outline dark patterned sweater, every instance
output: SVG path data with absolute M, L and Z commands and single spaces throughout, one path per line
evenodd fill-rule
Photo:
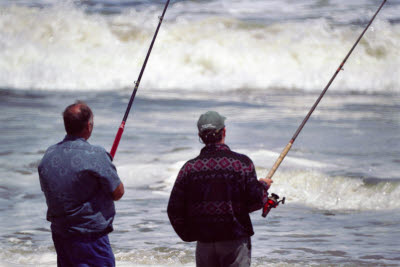
M 266 183 L 258 181 L 253 163 L 247 156 L 231 151 L 226 144 L 212 144 L 204 147 L 199 156 L 185 163 L 179 173 L 171 193 L 168 206 L 168 215 L 173 228 L 183 241 L 200 241 L 207 242 L 238 239 L 244 237 L 248 237 L 254 235 L 249 213 L 262 208 L 263 202 L 268 196 L 268 187 Z

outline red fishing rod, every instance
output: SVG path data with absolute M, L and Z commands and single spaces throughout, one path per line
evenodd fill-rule
M 114 157 L 117 149 L 124 130 L 124 128 L 134 100 L 143 74 L 146 66 L 155 41 L 157 36 L 165 14 L 169 4 L 170 0 L 167 0 L 161 16 L 159 18 L 159 22 L 154 35 L 146 56 L 145 60 L 142 66 L 140 73 L 136 82 L 135 81 L 135 86 L 129 101 L 125 114 L 117 132 L 113 145 L 110 152 L 110 153 L 113 159 Z
M 341 63 L 336 71 L 310 110 L 298 128 L 293 136 L 280 155 L 267 175 L 266 178 L 272 178 L 272 177 L 290 150 L 292 145 L 301 131 L 305 125 L 320 101 L 323 97 L 333 81 L 336 77 L 338 73 L 342 70 L 344 65 L 351 54 L 369 27 L 370 26 L 381 9 L 386 2 L 386 0 L 384 0 L 363 31 L 344 59 Z M 284 203 L 284 198 L 280 201 L 278 201 L 279 197 L 273 193 L 274 196 L 270 198 L 264 206 L 263 213 L 264 218 L 267 215 L 271 208 L 275 208 L 280 202 Z

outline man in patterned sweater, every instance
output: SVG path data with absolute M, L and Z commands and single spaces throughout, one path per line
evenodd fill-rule
M 254 233 L 249 213 L 261 208 L 268 195 L 267 191 L 273 181 L 269 179 L 257 179 L 255 168 L 251 160 L 245 155 L 234 152 L 224 143 L 226 134 L 225 123 L 226 118 L 214 111 L 209 111 L 200 116 L 197 124 L 200 137 L 205 145 L 199 156 L 185 163 L 179 173 L 171 193 L 168 206 L 168 215 L 173 228 L 182 240 L 188 242 L 197 241 L 196 254 L 196 265 L 209 267 L 216 266 L 250 266 L 251 258 L 251 243 L 250 238 Z

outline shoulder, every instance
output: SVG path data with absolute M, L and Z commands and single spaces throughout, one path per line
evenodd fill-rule
M 50 159 L 52 157 L 57 153 L 57 145 L 59 144 L 54 144 L 46 149 L 40 163 L 38 167 L 40 168 L 47 163 Z
M 182 179 L 194 169 L 194 166 L 198 160 L 199 157 L 198 157 L 191 159 L 184 163 L 180 170 L 178 174 L 177 180 L 181 180 Z
M 236 164 L 236 166 L 241 166 L 241 170 L 246 173 L 250 173 L 254 171 L 255 169 L 253 162 L 247 155 L 243 154 L 233 151 L 231 151 L 232 155 L 232 158 L 236 159 L 234 160 L 236 161 L 232 164 Z
M 193 167 L 199 159 L 199 157 L 198 157 L 191 159 L 186 162 L 183 166 L 181 170 L 183 170 L 187 172 L 190 172 L 193 168 Z
M 108 153 L 102 146 L 96 145 L 92 145 L 88 143 L 86 143 L 90 146 L 89 147 L 88 146 L 89 150 L 94 152 L 95 153 L 104 154 L 108 154 Z
M 112 161 L 112 157 L 111 156 L 102 146 L 96 145 L 92 145 L 88 143 L 86 144 L 89 146 L 84 147 L 85 154 L 90 157 L 91 157 L 107 161 Z
M 77 153 L 81 153 L 89 155 L 103 155 L 107 153 L 105 149 L 102 147 L 97 145 L 93 145 L 86 141 L 82 139 L 78 139 L 70 142 L 66 142 L 62 144 L 64 149 L 69 149 L 73 150 Z
M 97 145 L 93 145 L 82 139 L 79 139 L 71 141 L 64 141 L 54 145 L 48 148 L 46 152 L 46 156 L 48 154 L 57 155 L 68 158 L 72 157 L 91 158 L 91 159 L 96 158 L 104 159 L 105 158 L 110 159 L 110 157 L 106 150 L 102 147 Z
M 52 145 L 46 149 L 45 154 L 46 155 L 50 154 L 56 151 L 58 147 L 59 143 L 57 144 Z
M 241 162 L 246 164 L 249 165 L 253 164 L 252 160 L 246 155 L 244 154 L 233 151 L 231 151 L 231 152 L 233 156 L 234 157 L 241 161 Z
M 59 142 L 59 143 L 52 145 L 46 149 L 42 158 L 42 162 L 45 162 L 50 159 L 54 157 L 57 157 L 62 156 L 64 148 L 62 147 L 62 143 L 64 142 Z

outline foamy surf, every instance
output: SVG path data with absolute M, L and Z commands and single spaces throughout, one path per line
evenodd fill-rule
M 177 251 L 168 253 L 158 253 L 153 251 L 139 250 L 141 251 L 121 252 L 115 252 L 116 266 L 131 267 L 194 267 L 195 265 L 193 261 L 189 263 L 183 264 L 180 258 L 186 256 L 181 254 L 184 252 Z M 38 266 L 57 266 L 57 257 L 55 252 L 41 252 L 29 254 L 25 253 L 23 248 L 20 248 L 19 254 L 14 254 L 19 250 L 13 251 L 13 257 L 0 261 L 0 267 L 15 267 Z M 4 254 L 11 254 L 11 252 L 6 253 Z M 0 255 L 3 259 L 4 255 Z M 194 257 L 190 257 L 191 261 Z
M 311 208 L 315 208 L 323 210 L 344 211 L 392 210 L 400 208 L 400 204 L 397 200 L 400 196 L 400 180 L 392 179 L 387 180 L 383 179 L 368 179 L 361 177 L 339 176 L 334 176 L 321 172 L 329 165 L 319 162 L 287 156 L 284 163 L 290 165 L 291 170 L 286 170 L 279 169 L 273 178 L 275 182 L 271 188 L 269 193 L 276 193 L 281 197 L 286 196 L 287 203 L 292 204 L 300 204 Z M 169 173 L 168 178 L 158 182 L 158 186 L 153 186 L 152 189 L 156 191 L 164 191 L 161 196 L 168 197 L 179 171 L 185 162 L 179 161 L 170 166 L 165 170 L 155 167 L 146 169 L 158 170 L 158 173 Z M 259 151 L 248 155 L 254 160 L 258 177 L 265 177 L 268 171 L 267 167 L 263 161 L 267 162 L 268 157 L 264 156 L 270 154 L 272 159 L 280 155 L 273 152 Z M 153 181 L 161 176 L 155 174 Z M 144 176 L 139 174 L 138 177 Z
M 334 72 L 360 33 L 363 27 L 348 25 L 334 25 L 325 18 L 296 21 L 275 21 L 271 23 L 255 23 L 238 18 L 204 14 L 193 19 L 175 14 L 173 19 L 169 19 L 167 14 L 142 81 L 142 87 L 164 90 L 177 89 L 196 91 L 234 90 L 243 88 L 261 90 L 273 89 L 304 90 L 308 91 L 321 90 Z M 155 28 L 160 10 L 152 8 L 134 9 L 114 15 L 103 15 L 99 13 L 86 13 L 83 9 L 67 4 L 42 8 L 15 6 L 1 7 L 0 26 L 0 87 L 20 89 L 71 90 L 110 90 L 131 88 L 139 72 Z M 381 93 L 400 92 L 400 56 L 397 44 L 400 39 L 400 25 L 389 23 L 381 16 L 368 31 L 332 87 L 331 91 L 377 92 Z
M 287 203 L 292 203 L 301 204 L 306 206 L 323 210 L 340 211 L 357 211 L 380 210 L 388 210 L 400 208 L 400 204 L 397 200 L 400 196 L 400 180 L 395 180 L 371 181 L 366 179 L 341 176 L 331 176 L 319 172 L 307 171 L 290 171 L 277 173 L 274 178 L 275 182 L 271 190 L 281 196 L 286 196 Z

